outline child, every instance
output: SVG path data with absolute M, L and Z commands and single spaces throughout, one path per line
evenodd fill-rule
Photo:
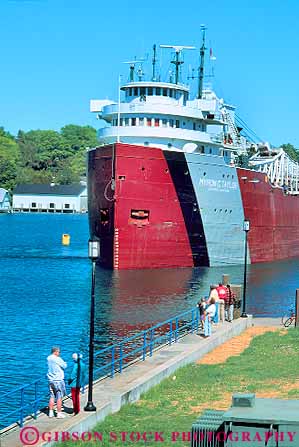
M 207 304 L 205 298 L 200 298 L 202 299 L 198 302 L 197 307 L 199 308 L 200 320 L 201 324 L 201 328 L 202 330 L 204 329 L 205 311 Z
M 206 338 L 207 337 L 211 335 L 211 323 L 215 315 L 216 311 L 215 299 L 213 298 L 210 299 L 210 304 L 205 310 L 204 330 L 204 334 Z

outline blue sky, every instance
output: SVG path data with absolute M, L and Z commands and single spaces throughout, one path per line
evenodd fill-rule
M 298 121 L 299 95 L 298 75 L 299 71 L 298 49 L 299 45 L 298 23 L 299 5 L 296 1 L 256 0 L 246 1 L 234 0 L 206 2 L 197 0 L 180 1 L 176 0 L 167 1 L 119 0 L 110 1 L 94 0 L 0 0 L 0 34 L 1 56 L 0 85 L 0 125 L 15 134 L 20 129 L 59 129 L 66 124 L 90 124 L 97 127 L 98 123 L 89 111 L 89 99 L 94 98 L 117 98 L 118 74 L 127 75 L 127 67 L 121 62 L 142 56 L 151 51 L 153 43 L 196 45 L 199 49 L 201 36 L 200 25 L 204 23 L 208 27 L 206 43 L 211 44 L 216 57 L 214 87 L 219 95 L 238 107 L 237 112 L 260 137 L 276 145 L 286 142 L 291 142 L 299 147 Z M 194 67 L 198 67 L 198 54 L 190 51 L 186 58 L 186 70 L 192 58 Z M 170 54 L 164 53 L 163 62 Z

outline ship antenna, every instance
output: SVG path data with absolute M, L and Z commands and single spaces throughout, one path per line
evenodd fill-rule
M 202 37 L 202 45 L 200 49 L 200 60 L 199 75 L 198 94 L 198 98 L 201 99 L 202 97 L 203 90 L 204 70 L 204 60 L 206 47 L 205 46 L 205 33 L 206 29 L 205 25 L 201 25 Z
M 153 67 L 152 76 L 152 81 L 155 81 L 156 79 L 156 59 L 157 61 L 156 56 L 156 44 L 154 44 L 153 47 L 153 56 L 152 63 Z
M 160 45 L 161 48 L 173 48 L 175 51 L 175 59 L 171 61 L 175 66 L 175 84 L 178 84 L 179 82 L 179 68 L 184 62 L 180 57 L 181 54 L 183 49 L 195 49 L 195 47 L 191 46 L 187 46 L 167 45 Z
M 130 68 L 129 66 L 130 73 L 129 71 L 129 80 L 130 82 L 134 82 L 135 66 L 137 63 L 141 63 L 144 61 L 142 60 L 136 60 L 136 57 L 135 60 L 131 61 L 127 61 L 122 63 L 129 64 Z M 139 73 L 138 76 L 140 76 Z

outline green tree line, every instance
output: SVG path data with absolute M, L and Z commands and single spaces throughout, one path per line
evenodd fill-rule
M 67 184 L 80 181 L 86 174 L 86 147 L 93 147 L 97 146 L 96 129 L 90 126 L 80 126 L 71 124 L 62 127 L 60 131 L 48 130 L 31 130 L 27 132 L 20 130 L 16 137 L 12 135 L 0 126 L 0 187 L 11 190 L 19 183 L 47 183 L 54 182 L 58 184 Z

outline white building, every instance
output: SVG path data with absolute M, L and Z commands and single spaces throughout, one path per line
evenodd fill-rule
M 9 212 L 11 209 L 10 201 L 9 199 L 9 195 L 8 191 L 2 188 L 0 188 L 0 212 Z
M 13 192 L 13 212 L 39 212 L 74 213 L 87 212 L 87 189 L 85 185 L 77 184 L 64 185 L 44 184 L 21 184 L 16 186 Z

